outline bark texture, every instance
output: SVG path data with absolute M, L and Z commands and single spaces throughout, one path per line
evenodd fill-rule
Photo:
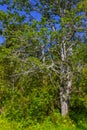
M 71 92 L 72 80 L 72 76 L 71 67 L 67 62 L 67 56 L 66 49 L 66 45 L 67 44 L 63 43 L 61 45 L 61 69 L 60 84 L 60 97 L 61 111 L 62 116 L 66 116 L 67 115 L 69 111 L 70 99 Z M 70 53 L 69 51 L 70 55 L 72 52 Z

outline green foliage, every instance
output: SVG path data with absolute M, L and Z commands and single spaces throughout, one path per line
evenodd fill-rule
M 72 120 L 68 117 L 61 117 L 60 113 L 57 111 L 54 112 L 49 116 L 44 119 L 44 121 L 39 123 L 39 122 L 34 121 L 30 119 L 29 119 L 26 121 L 21 119 L 21 121 L 19 122 L 9 120 L 5 117 L 4 116 L 0 116 L 0 130 L 24 130 L 22 129 L 29 130 L 59 130 L 57 129 L 62 130 L 62 129 L 65 130 L 84 130 L 82 129 L 86 130 L 87 129 L 87 125 L 86 120 L 87 122 L 86 116 L 80 114 L 72 113 L 72 118 L 75 120 Z
M 46 1 L 40 0 L 41 4 L 40 8 L 37 3 L 38 9 L 42 14 L 43 16 L 40 22 L 32 19 L 32 21 L 28 21 L 24 20 L 29 16 L 31 9 L 33 10 L 33 7 L 30 1 L 26 0 L 23 0 L 20 2 L 16 0 L 12 3 L 8 0 L 3 0 L 2 4 L 8 3 L 8 7 L 7 14 L 0 10 L 0 19 L 3 25 L 3 31 L 1 31 L 2 35 L 6 37 L 6 41 L 0 48 L 0 109 L 0 130 L 46 130 L 87 130 L 86 118 L 87 104 L 87 46 L 84 40 L 84 44 L 78 39 L 74 37 L 77 32 L 85 29 L 79 29 L 80 23 L 81 25 L 81 20 L 83 16 L 77 14 L 81 11 L 87 12 L 87 8 L 86 6 L 87 0 L 80 1 L 78 2 L 62 0 L 55 1 L 51 0 Z M 64 85 L 65 85 L 64 92 L 65 90 L 67 81 L 67 75 L 65 71 L 61 76 L 61 64 L 65 66 L 65 68 L 71 67 L 73 75 L 72 93 L 70 111 L 69 116 L 61 117 L 60 112 L 61 107 L 60 106 L 60 93 L 59 95 L 60 87 L 60 83 L 63 75 L 65 76 Z M 53 31 L 51 25 L 54 26 L 58 22 L 50 17 L 55 15 L 60 16 L 59 24 L 61 25 L 61 29 L 57 31 L 58 30 Z M 66 55 L 66 59 L 63 64 L 61 57 L 61 51 L 65 51 Z M 25 11 L 25 15 L 21 16 L 18 11 Z M 68 50 L 71 48 L 72 52 Z M 68 53 L 71 52 L 72 56 Z M 45 58 L 44 63 L 42 62 Z M 69 69 L 65 69 L 66 71 Z
M 51 86 L 46 87 L 48 88 L 44 88 L 40 89 L 40 85 L 39 88 L 35 88 L 32 83 L 32 89 L 31 87 L 30 89 L 31 86 L 26 86 L 30 88 L 27 89 L 26 87 L 26 90 L 23 91 L 24 87 L 23 87 L 18 90 L 19 89 L 15 89 L 15 90 L 11 92 L 11 94 L 9 93 L 10 89 L 9 88 L 8 95 L 5 95 L 8 97 L 9 94 L 10 98 L 11 99 L 6 99 L 5 103 L 6 101 L 5 107 L 6 117 L 8 117 L 8 118 L 13 120 L 20 121 L 22 119 L 28 120 L 26 119 L 29 118 L 33 120 L 38 120 L 38 121 L 42 120 L 54 110 L 54 89 L 51 90 Z M 3 96 L 2 99 L 3 101 Z
M 9 122 L 9 120 L 4 117 L 0 116 L 0 130 L 22 130 L 22 123 L 14 122 L 16 121 L 12 122 L 13 121 Z

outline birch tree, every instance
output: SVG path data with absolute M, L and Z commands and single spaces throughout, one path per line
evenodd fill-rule
M 60 75 L 60 99 L 61 109 L 61 113 L 63 116 L 67 115 L 69 111 L 70 101 L 72 87 L 73 73 L 72 56 L 74 55 L 73 52 L 74 48 L 79 45 L 80 41 L 77 39 L 76 38 L 76 32 L 83 31 L 81 32 L 85 31 L 87 32 L 86 28 L 82 27 L 81 22 L 83 18 L 86 18 L 86 14 L 81 15 L 82 10 L 85 14 L 87 12 L 87 7 L 85 5 L 87 2 L 86 0 L 82 1 L 75 1 L 61 0 L 63 1 L 57 0 L 53 0 L 55 1 L 49 0 L 47 1 L 41 0 L 42 7 L 43 9 L 42 13 L 44 17 L 46 17 L 48 21 L 52 21 L 52 15 L 59 16 L 60 18 L 60 23 L 61 29 L 58 31 L 54 29 L 53 28 L 54 33 L 57 32 L 57 35 L 55 35 L 54 39 L 57 39 L 55 44 L 59 46 L 59 49 L 56 51 L 59 51 L 59 55 L 58 56 L 60 60 L 61 61 L 53 61 L 54 63 L 54 68 L 56 64 L 56 62 L 60 64 L 59 65 L 60 71 L 59 69 Z M 52 26 L 55 27 L 55 24 Z M 57 69 L 56 72 L 58 71 Z M 83 6 L 84 4 L 84 8 Z M 53 53 L 52 55 L 54 55 Z

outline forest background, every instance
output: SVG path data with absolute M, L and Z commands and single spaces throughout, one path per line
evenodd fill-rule
M 87 111 L 87 49 L 87 0 L 24 0 L 1 0 L 0 3 L 1 7 L 0 14 L 0 35 L 4 38 L 1 40 L 0 51 L 0 129 L 3 130 L 53 130 L 87 130 L 87 117 L 86 119 Z

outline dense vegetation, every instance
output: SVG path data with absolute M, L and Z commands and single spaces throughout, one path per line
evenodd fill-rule
M 87 67 L 87 7 L 87 0 L 80 1 L 80 0 L 42 0 L 20 0 L 22 1 L 16 0 L 12 1 L 8 0 L 1 1 L 0 0 L 0 4 L 7 7 L 7 11 L 0 10 L 0 20 L 1 24 L 0 33 L 6 39 L 0 47 L 0 130 L 87 130 Z M 31 14 L 32 12 L 39 15 L 38 19 L 35 20 Z

